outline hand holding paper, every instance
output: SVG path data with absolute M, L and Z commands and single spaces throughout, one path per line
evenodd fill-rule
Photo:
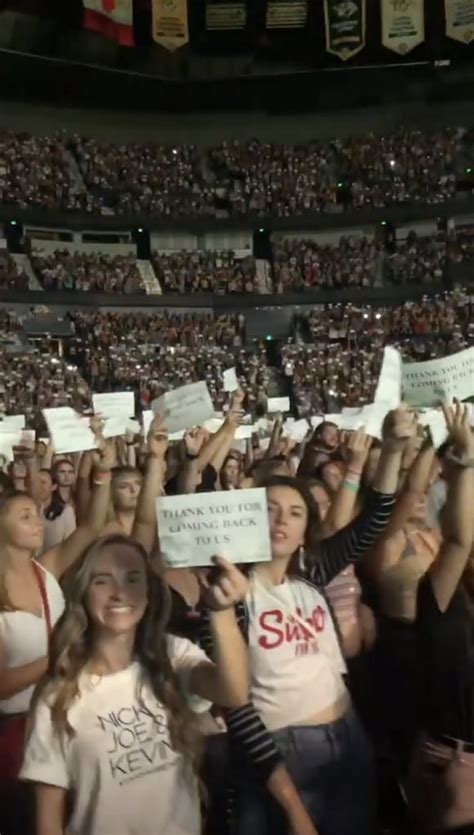
M 147 439 L 148 453 L 151 457 L 162 459 L 164 460 L 168 446 L 168 439 L 163 419 L 161 415 L 156 415 L 151 423 L 148 433 Z
M 225 552 L 229 561 L 236 563 L 267 561 L 271 560 L 271 551 L 266 496 L 265 490 L 260 488 L 247 490 L 161 497 L 156 503 L 160 549 L 166 563 L 171 567 L 197 567 L 211 565 L 217 551 Z
M 389 412 L 385 419 L 383 427 L 383 443 L 385 448 L 393 452 L 403 452 L 409 439 L 413 437 L 417 434 L 417 415 L 404 408 L 400 408 Z
M 222 611 L 231 608 L 244 599 L 248 591 L 248 580 L 236 566 L 221 557 L 214 557 L 212 561 L 219 571 L 212 570 L 209 572 L 199 571 L 197 576 L 204 591 L 203 601 L 208 608 L 214 611 Z

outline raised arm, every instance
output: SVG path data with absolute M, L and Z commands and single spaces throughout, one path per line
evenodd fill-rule
M 448 485 L 447 501 L 443 518 L 443 540 L 438 557 L 429 571 L 434 594 L 441 612 L 446 611 L 457 588 L 465 568 L 473 543 L 474 473 L 474 436 L 470 427 L 466 407 L 457 402 L 454 408 L 443 408 L 449 430 L 452 447 Z
M 359 487 L 362 474 L 372 441 L 371 437 L 366 434 L 362 428 L 351 434 L 347 444 L 347 462 L 345 468 L 343 481 L 332 502 L 326 517 L 322 523 L 320 531 L 322 540 L 330 537 L 348 525 L 353 518 L 356 508 Z
M 69 538 L 52 549 L 45 552 L 40 559 L 41 563 L 58 578 L 79 558 L 82 553 L 96 538 L 100 537 L 106 525 L 110 500 L 111 469 L 115 459 L 115 450 L 113 446 L 102 439 L 99 448 L 93 455 L 93 485 L 87 513 L 85 517 Z
M 147 439 L 147 454 L 145 468 L 145 474 L 138 501 L 132 533 L 132 537 L 141 543 L 148 553 L 152 552 L 157 536 L 156 499 L 162 494 L 166 464 L 165 459 L 168 443 L 166 432 L 161 415 L 156 415 L 151 424 Z
M 349 564 L 357 560 L 365 554 L 388 523 L 394 504 L 402 455 L 408 439 L 416 433 L 416 415 L 404 409 L 398 409 L 388 414 L 384 423 L 382 451 L 373 486 L 368 492 L 367 499 L 359 516 L 348 526 L 320 544 L 317 559 L 308 559 L 304 574 L 313 582 L 319 585 L 326 585 Z

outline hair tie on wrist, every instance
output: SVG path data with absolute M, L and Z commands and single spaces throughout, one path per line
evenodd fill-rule
M 348 473 L 350 473 L 357 476 L 362 476 L 362 470 L 357 470 L 350 468 L 349 468 L 345 471 Z

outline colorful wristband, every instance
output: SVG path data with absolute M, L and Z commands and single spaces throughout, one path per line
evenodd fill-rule
M 345 488 L 357 493 L 359 490 L 359 484 L 346 480 L 343 480 L 342 484 L 343 488 Z

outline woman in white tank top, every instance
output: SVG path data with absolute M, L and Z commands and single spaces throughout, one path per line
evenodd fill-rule
M 35 501 L 26 493 L 15 493 L 2 497 L 0 505 L 0 832 L 4 835 L 14 832 L 26 832 L 24 813 L 27 805 L 23 798 L 15 797 L 20 785 L 16 780 L 22 757 L 25 717 L 35 685 L 47 670 L 48 634 L 64 610 L 64 599 L 58 580 L 92 541 L 100 535 L 105 525 L 109 501 L 110 471 L 110 452 L 108 446 L 96 455 L 94 483 L 88 516 L 69 538 L 56 547 L 45 552 L 37 561 L 33 558 L 42 551 L 44 523 Z

